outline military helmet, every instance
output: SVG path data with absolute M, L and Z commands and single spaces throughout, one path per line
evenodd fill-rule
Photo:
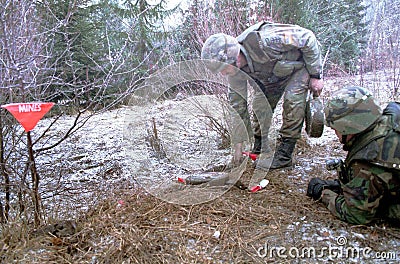
M 231 64 L 235 62 L 240 51 L 240 45 L 237 40 L 233 37 L 223 33 L 219 33 L 210 36 L 205 42 L 202 49 L 201 54 L 201 58 L 205 60 L 210 60 L 207 64 L 207 68 L 211 70 L 212 72 L 217 73 L 223 70 L 227 65 L 225 64 Z
M 364 88 L 356 86 L 349 86 L 351 87 L 346 87 L 334 93 L 326 105 L 324 110 L 326 125 L 340 132 L 342 135 L 357 134 L 365 130 L 375 123 L 382 113 L 382 111 L 378 104 L 373 97 L 370 91 Z

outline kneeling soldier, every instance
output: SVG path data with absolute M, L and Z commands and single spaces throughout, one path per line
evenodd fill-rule
M 400 104 L 395 102 L 389 103 L 386 108 L 382 111 L 369 91 L 360 87 L 346 87 L 335 93 L 326 105 L 324 112 L 327 125 L 334 130 L 340 141 L 344 145 L 343 149 L 349 153 L 343 163 L 339 160 L 329 163 L 328 167 L 337 167 L 339 174 L 339 180 L 332 181 L 315 178 L 311 179 L 308 186 L 307 195 L 316 200 L 321 200 L 335 216 L 344 221 L 355 224 L 366 224 L 378 218 L 386 218 L 400 220 Z

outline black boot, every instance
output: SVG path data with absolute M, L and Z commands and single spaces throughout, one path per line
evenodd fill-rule
M 255 134 L 254 139 L 254 144 L 252 152 L 254 154 L 260 154 L 261 152 L 261 147 L 262 143 L 261 136 L 256 136 Z
M 282 140 L 275 152 L 273 160 L 271 164 L 270 169 L 276 169 L 288 167 L 292 166 L 292 154 L 296 144 L 297 139 L 287 138 L 282 138 Z
M 271 149 L 269 145 L 268 138 L 263 138 L 260 136 L 256 136 L 255 134 L 254 139 L 254 145 L 252 150 L 252 154 L 268 153 L 271 152 Z

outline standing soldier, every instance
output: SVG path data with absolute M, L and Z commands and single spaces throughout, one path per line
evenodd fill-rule
M 296 142 L 301 136 L 301 131 L 304 121 L 307 95 L 310 88 L 314 96 L 318 96 L 323 88 L 323 82 L 321 78 L 322 64 L 320 45 L 315 36 L 310 30 L 294 25 L 279 24 L 266 22 L 261 22 L 250 27 L 236 38 L 222 33 L 212 35 L 205 41 L 201 54 L 202 59 L 209 60 L 207 66 L 211 71 L 228 76 L 229 88 L 229 101 L 233 108 L 241 117 L 250 135 L 254 134 L 254 145 L 252 152 L 257 154 L 270 152 L 268 137 L 273 112 L 283 94 L 283 123 L 280 131 L 281 143 L 277 148 L 272 161 L 267 159 L 258 159 L 257 168 L 268 170 L 292 166 L 292 155 Z M 261 89 L 255 89 L 253 102 L 254 122 L 254 133 L 251 129 L 247 103 L 247 85 L 249 80 L 244 75 L 249 76 Z M 242 146 L 246 138 L 232 138 L 234 146 L 234 162 L 238 163 L 242 156 Z M 269 101 L 269 107 L 265 98 Z
M 379 217 L 385 217 L 400 220 L 400 104 L 393 102 L 388 104 L 383 113 L 369 91 L 360 87 L 347 87 L 336 92 L 328 102 L 324 111 L 327 124 L 334 130 L 340 141 L 344 145 L 343 149 L 348 151 L 345 161 L 337 160 L 328 164 L 332 167 L 337 167 L 340 180 L 322 180 L 318 178 L 311 179 L 308 186 L 307 195 L 316 200 L 321 200 L 335 216 L 344 221 L 355 224 L 366 224 Z

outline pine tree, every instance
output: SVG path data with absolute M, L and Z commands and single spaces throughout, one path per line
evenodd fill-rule
M 132 55 L 135 57 L 131 60 L 136 61 L 136 65 L 145 63 L 143 68 L 142 66 L 142 71 L 147 71 L 156 64 L 159 56 L 162 55 L 162 47 L 164 46 L 168 33 L 162 23 L 164 19 L 176 11 L 175 9 L 169 10 L 165 9 L 166 1 L 162 0 L 158 3 L 154 5 L 149 4 L 146 0 L 127 0 L 122 3 L 122 6 L 125 10 L 123 17 L 126 22 L 128 35 L 130 40 L 133 45 Z
M 42 31 L 49 32 L 48 42 L 49 66 L 49 70 L 44 78 L 51 78 L 49 91 L 53 98 L 48 98 L 51 100 L 66 100 L 77 103 L 84 100 L 89 100 L 90 94 L 88 87 L 96 84 L 103 76 L 101 69 L 104 51 L 104 46 L 100 36 L 101 30 L 92 20 L 92 14 L 88 8 L 91 2 L 86 0 L 76 1 L 49 0 L 38 3 L 38 12 L 42 17 Z
M 354 71 L 358 65 L 358 60 L 362 50 L 365 46 L 366 40 L 366 26 L 364 20 L 365 11 L 366 7 L 362 5 L 359 1 L 351 0 L 342 0 L 338 1 L 323 1 L 324 7 L 318 14 L 322 23 L 319 27 L 325 48 L 330 50 L 330 62 L 351 71 Z
M 274 16 L 275 22 L 297 24 L 313 31 L 321 43 L 325 54 L 328 52 L 328 56 L 327 67 L 337 67 L 352 71 L 358 66 L 358 60 L 362 50 L 365 46 L 366 40 L 367 25 L 364 19 L 367 7 L 357 0 L 305 0 L 301 1 L 289 0 L 278 0 L 271 3 L 275 13 Z

